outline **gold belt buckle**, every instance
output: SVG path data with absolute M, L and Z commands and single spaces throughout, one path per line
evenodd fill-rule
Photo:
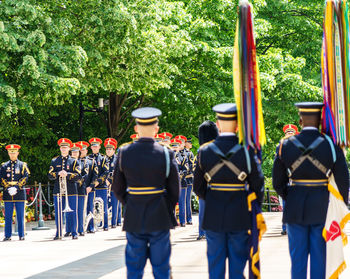
M 211 178 L 209 174 L 207 173 L 204 174 L 204 178 L 205 178 L 207 182 L 211 181 Z
M 238 175 L 238 179 L 241 181 L 243 181 L 247 178 L 247 174 L 243 171 Z

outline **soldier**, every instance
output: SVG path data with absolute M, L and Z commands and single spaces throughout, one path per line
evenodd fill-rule
M 108 189 L 108 196 L 110 200 L 110 204 L 112 208 L 111 227 L 112 228 L 116 228 L 116 226 L 121 226 L 121 204 L 117 199 L 113 193 L 111 193 L 111 186 L 113 182 L 113 176 L 117 161 L 117 157 L 115 153 L 115 151 L 117 148 L 117 141 L 113 138 L 109 138 L 105 139 L 104 144 L 106 151 L 106 155 L 109 162 L 109 174 L 107 178 L 106 182 Z
M 98 167 L 94 168 L 94 161 L 87 157 L 88 148 L 90 143 L 84 141 L 80 141 L 77 143 L 81 145 L 80 158 L 82 170 L 82 185 L 78 189 L 78 232 L 80 236 L 84 236 L 85 224 L 85 219 L 87 214 L 88 196 L 91 191 L 92 195 L 91 201 L 93 202 L 94 198 L 94 185 L 92 181 L 93 176 L 98 176 L 97 169 Z
M 211 121 L 205 121 L 199 126 L 198 131 L 198 138 L 200 146 L 201 147 L 212 142 L 218 137 L 219 133 L 218 129 L 215 123 Z M 205 203 L 204 199 L 200 198 L 199 199 L 199 217 L 198 215 L 199 223 L 199 227 L 198 229 L 199 233 L 197 239 L 198 240 L 204 239 L 205 237 L 205 232 L 202 228 L 204 213 Z M 194 169 L 195 170 L 197 163 L 197 159 L 195 156 L 195 160 L 193 165 Z
M 295 104 L 299 111 L 301 130 L 300 134 L 285 139 L 277 149 L 273 169 L 273 186 L 277 192 L 285 201 L 283 220 L 287 225 L 290 255 L 292 264 L 291 273 L 292 279 L 300 279 L 307 278 L 308 258 L 310 254 L 310 279 L 325 279 L 326 254 L 326 244 L 322 234 L 325 223 L 329 200 L 328 179 L 332 173 L 345 203 L 347 204 L 349 187 L 349 175 L 343 152 L 339 147 L 334 145 L 332 141 L 328 136 L 320 134 L 319 129 L 323 104 L 315 102 L 306 102 Z
M 257 158 L 253 150 L 241 146 L 235 133 L 237 129 L 237 112 L 236 105 L 232 103 L 216 105 L 213 109 L 217 116 L 217 125 L 220 131 L 219 137 L 213 142 L 200 148 L 197 157 L 198 162 L 194 175 L 194 191 L 200 198 L 205 199 L 205 208 L 203 222 L 203 228 L 206 232 L 209 273 L 209 278 L 225 278 L 225 270 L 226 258 L 228 258 L 229 278 L 244 278 L 243 273 L 246 263 L 249 257 L 250 243 L 249 245 L 250 236 L 248 232 L 252 227 L 251 218 L 248 208 L 248 187 L 254 191 L 261 203 L 263 196 L 264 178 Z
M 142 278 L 144 267 L 149 257 L 153 270 L 154 278 L 170 279 L 170 257 L 171 249 L 169 235 L 169 229 L 174 227 L 177 223 L 173 211 L 179 196 L 179 180 L 177 166 L 173 152 L 166 147 L 155 143 L 154 136 L 158 131 L 158 118 L 161 114 L 160 110 L 153 108 L 141 108 L 131 112 L 136 121 L 135 131 L 139 134 L 140 138 L 136 142 L 120 148 L 117 160 L 117 168 L 114 175 L 112 189 L 118 199 L 126 208 L 123 228 L 126 232 L 127 242 L 125 259 L 127 268 L 127 279 Z
M 177 147 L 177 151 L 175 154 L 176 160 L 178 164 L 178 167 L 180 176 L 181 184 L 181 188 L 179 202 L 179 217 L 180 225 L 181 227 L 185 227 L 186 221 L 186 202 L 187 184 L 186 177 L 189 171 L 189 167 L 187 155 L 184 151 L 184 146 L 186 138 L 185 136 L 179 135 L 174 138 L 175 140 L 180 141 L 180 145 Z
M 133 142 L 137 141 L 139 137 L 138 134 L 133 134 L 129 137 L 132 139 L 132 143 Z
M 55 181 L 53 192 L 54 197 L 55 219 L 57 231 L 54 240 L 61 239 L 62 237 L 62 215 L 63 209 L 69 209 L 66 213 L 66 236 L 72 235 L 72 239 L 78 239 L 77 232 L 77 183 L 81 178 L 80 164 L 77 159 L 73 159 L 69 154 L 69 151 L 72 146 L 72 142 L 66 138 L 62 138 L 57 141 L 60 148 L 61 155 L 52 159 L 48 175 L 48 179 Z M 60 187 L 66 183 L 66 193 L 62 194 Z M 68 200 L 68 205 L 66 204 L 66 200 Z M 67 199 L 63 197 L 67 195 Z
M 283 131 L 285 134 L 285 135 L 281 140 L 279 146 L 280 146 L 279 151 L 280 152 L 283 145 L 283 141 L 296 134 L 300 134 L 298 132 L 298 127 L 292 124 L 288 124 L 283 127 Z M 286 225 L 282 220 L 282 228 L 281 235 L 285 235 L 287 234 Z M 282 203 L 282 209 L 284 209 L 285 205 L 285 201 L 279 196 L 279 200 L 281 205 Z
M 13 209 L 15 206 L 18 228 L 19 240 L 25 240 L 24 233 L 25 204 L 26 199 L 26 195 L 24 187 L 28 180 L 30 173 L 26 163 L 18 160 L 19 152 L 21 146 L 16 144 L 11 144 L 6 146 L 10 160 L 2 164 L 0 168 L 0 181 L 3 188 L 3 198 L 5 209 L 5 236 L 3 241 L 7 241 L 11 240 L 12 231 L 12 227 Z
M 162 142 L 164 138 L 163 135 L 159 134 L 155 135 L 154 139 L 155 137 L 155 142 L 160 143 Z
M 188 225 L 192 225 L 192 211 L 191 200 L 192 196 L 193 180 L 193 174 L 195 157 L 191 150 L 192 146 L 192 140 L 191 138 L 187 138 L 185 142 L 185 145 L 184 152 L 186 155 L 188 160 L 189 168 L 188 172 L 186 176 L 187 187 L 186 198 L 186 222 Z
M 107 186 L 105 182 L 107 177 L 109 173 L 108 161 L 106 157 L 99 153 L 102 144 L 102 140 L 98 138 L 91 138 L 89 141 L 93 153 L 88 156 L 95 161 L 95 166 L 97 169 L 93 178 L 93 182 L 96 194 L 96 197 L 100 197 L 103 201 L 104 213 L 104 221 L 103 227 L 104 231 L 108 231 L 108 199 L 107 197 L 108 193 Z M 93 221 L 91 219 L 87 233 L 94 233 Z M 93 211 L 93 200 L 92 203 L 90 201 L 89 205 L 92 205 L 88 207 L 88 213 Z M 96 177 L 96 172 L 98 174 Z
M 163 137 L 163 142 L 162 140 L 163 145 L 170 147 L 168 146 L 170 146 L 170 142 L 173 136 L 172 134 L 167 132 L 164 132 L 159 134 Z

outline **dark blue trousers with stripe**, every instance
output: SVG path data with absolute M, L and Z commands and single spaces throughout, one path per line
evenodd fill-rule
M 186 222 L 186 199 L 187 187 L 182 187 L 180 191 L 179 204 L 179 218 L 180 224 L 185 224 Z
M 247 231 L 223 232 L 214 232 L 206 229 L 207 248 L 207 252 L 209 275 L 209 279 L 221 279 L 225 278 L 225 274 L 226 258 L 228 259 L 229 275 L 229 279 L 243 279 L 245 278 L 243 274 L 245 266 L 249 256 L 249 235 Z
M 91 191 L 92 192 L 89 192 L 88 196 L 87 209 L 87 214 L 86 212 L 87 216 L 90 212 L 93 213 L 94 207 L 95 191 Z M 89 223 L 87 229 L 87 231 L 95 231 L 94 224 L 94 222 L 93 218 L 92 218 Z
M 112 227 L 114 225 L 121 224 L 121 204 L 112 192 L 111 195 L 110 200 L 111 200 L 110 205 L 112 208 L 112 212 L 111 223 Z
M 289 250 L 292 264 L 291 273 L 291 279 L 307 279 L 307 270 L 308 258 L 310 254 L 310 279 L 325 279 L 326 253 L 326 243 L 322 235 L 322 231 L 324 227 L 324 224 L 316 225 L 309 225 L 287 224 L 287 229 L 289 245 Z
M 148 257 L 152 266 L 154 278 L 157 279 L 169 279 L 171 274 L 170 267 L 170 255 L 171 253 L 170 236 L 168 229 L 167 231 L 161 231 L 146 233 L 136 233 L 126 232 L 127 242 L 125 253 L 125 258 L 127 270 L 127 279 L 140 279 L 143 277 L 144 269 Z
M 4 201 L 5 213 L 5 237 L 10 238 L 12 234 L 12 228 L 13 210 L 15 206 L 16 211 L 16 215 L 18 227 L 18 236 L 20 237 L 24 237 L 24 220 L 25 202 L 23 201 Z
M 98 197 L 102 198 L 104 205 L 104 224 L 103 228 L 108 228 L 108 199 L 107 194 L 108 196 L 108 192 L 107 188 L 97 188 L 95 189 L 96 193 L 96 197 Z
M 188 184 L 186 192 L 186 222 L 188 223 L 192 223 L 192 210 L 191 206 L 192 188 L 193 188 L 192 184 Z
M 68 198 L 69 207 L 71 208 L 72 212 L 66 212 L 66 232 L 70 232 L 73 236 L 77 235 L 77 205 L 78 207 L 77 195 L 69 195 Z M 63 211 L 65 208 L 66 200 L 65 196 L 62 196 L 62 207 L 59 206 L 58 200 L 56 195 L 54 195 L 55 220 L 57 230 L 56 232 L 56 236 L 59 236 L 59 231 L 61 236 L 62 236 L 63 232 L 63 227 L 62 229 L 63 223 Z M 62 216 L 61 222 L 59 222 L 59 221 Z
M 78 208 L 77 212 L 78 218 L 78 233 L 83 233 L 84 231 L 84 209 L 85 199 L 88 198 L 84 195 L 79 195 L 78 198 Z

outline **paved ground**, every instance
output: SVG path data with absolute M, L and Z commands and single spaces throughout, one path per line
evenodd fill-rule
M 76 240 L 69 238 L 59 241 L 52 241 L 54 234 L 53 223 L 44 223 L 53 229 L 43 231 L 32 231 L 30 225 L 27 226 L 27 236 L 24 242 L 17 241 L 18 237 L 12 237 L 12 242 L 0 242 L 0 278 L 81 278 L 88 279 L 101 278 L 105 279 L 116 278 L 126 278 L 126 271 L 124 261 L 125 235 L 120 228 L 112 229 L 107 232 L 98 232 L 93 235 L 87 235 Z M 171 262 L 174 279 L 198 279 L 207 278 L 206 240 L 196 241 L 197 233 L 197 217 L 194 218 L 195 225 L 173 230 L 171 234 L 172 244 L 172 253 Z M 288 254 L 287 236 L 280 236 L 280 213 L 269 213 L 264 215 L 268 226 L 268 230 L 261 244 L 261 266 L 262 278 L 273 279 L 280 279 L 289 278 L 290 262 Z M 149 263 L 147 263 L 144 279 L 153 278 Z M 350 243 L 345 249 L 345 255 L 348 265 L 350 266 Z M 350 267 L 342 275 L 340 279 L 350 278 Z M 350 237 L 350 227 L 349 223 L 345 231 Z

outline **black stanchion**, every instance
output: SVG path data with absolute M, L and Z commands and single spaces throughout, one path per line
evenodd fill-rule
M 45 227 L 44 224 L 42 209 L 42 195 L 43 195 L 41 183 L 39 183 L 39 190 L 38 188 L 39 194 L 38 193 L 39 203 L 39 217 L 38 226 L 31 229 L 34 230 L 47 230 L 51 229 L 49 227 Z
M 270 191 L 268 187 L 267 190 L 267 197 L 268 207 L 268 211 L 271 212 L 271 206 L 270 195 Z
M 35 203 L 34 207 L 35 206 L 34 212 L 35 220 L 38 220 L 38 214 L 37 210 L 38 206 L 38 202 L 36 198 L 34 205 Z M 35 181 L 34 190 L 34 197 L 36 197 L 37 193 L 38 190 L 36 186 L 36 182 Z

